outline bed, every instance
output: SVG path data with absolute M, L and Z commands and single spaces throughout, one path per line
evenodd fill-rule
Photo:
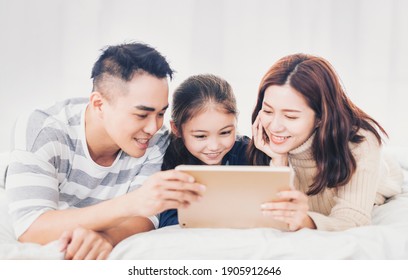
M 391 198 L 386 204 L 373 208 L 373 225 L 346 230 L 339 232 L 328 232 L 305 229 L 295 232 L 283 232 L 273 229 L 264 228 L 252 229 L 183 229 L 178 226 L 174 226 L 132 236 L 119 243 L 110 254 L 110 259 L 147 260 L 173 260 L 189 259 L 193 260 L 230 259 L 310 259 L 318 260 L 325 259 L 408 259 L 408 154 L 405 149 L 403 154 L 398 148 L 392 151 L 399 160 L 404 169 L 405 180 L 403 189 L 403 193 Z M 8 211 L 4 188 L 4 169 L 6 165 L 8 155 L 3 153 L 0 157 L 0 259 L 62 259 L 63 255 L 58 250 L 58 242 L 52 242 L 46 245 L 41 245 L 30 243 L 21 243 L 15 240 Z

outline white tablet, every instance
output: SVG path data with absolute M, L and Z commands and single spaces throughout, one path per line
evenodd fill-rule
M 250 166 L 221 166 L 199 165 L 179 165 L 176 169 L 190 174 L 195 178 L 197 182 L 206 186 L 206 190 L 201 201 L 193 203 L 187 207 L 178 209 L 178 217 L 180 226 L 187 228 L 243 228 L 270 227 L 286 230 L 289 228 L 286 223 L 272 219 L 270 216 L 263 216 L 260 207 L 263 202 L 277 201 L 276 193 L 283 190 L 290 190 L 290 171 L 289 167 Z

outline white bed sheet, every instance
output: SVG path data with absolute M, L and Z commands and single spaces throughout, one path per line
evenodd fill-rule
M 38 244 L 30 243 L 23 243 L 19 242 L 15 239 L 10 216 L 7 211 L 7 202 L 4 189 L 0 186 L 0 259 L 23 259 L 27 260 L 32 259 L 63 259 L 63 254 L 59 251 L 58 246 L 58 242 L 52 242 L 46 245 L 42 246 Z
M 305 229 L 295 232 L 282 232 L 277 230 L 264 228 L 240 230 L 232 229 L 183 229 L 178 226 L 174 226 L 130 237 L 118 244 L 110 256 L 111 259 L 320 259 L 408 259 L 408 190 L 404 194 L 398 195 L 386 204 L 375 208 L 373 214 L 373 225 L 351 229 L 339 232 L 328 232 Z
M 110 259 L 408 259 L 408 192 L 395 197 L 385 205 L 377 207 L 373 213 L 373 221 L 374 225 L 350 229 L 342 232 L 327 232 L 304 229 L 297 232 L 281 232 L 277 230 L 264 228 L 243 230 L 227 229 L 185 229 L 175 226 L 133 236 L 126 239 L 116 246 L 110 255 Z M 0 259 L 62 259 L 63 255 L 58 250 L 58 242 L 53 242 L 45 246 L 34 244 L 17 242 L 13 237 L 10 220 L 6 218 L 1 220 L 0 233 Z
M 339 232 L 328 232 L 305 229 L 295 232 L 281 232 L 277 230 L 264 228 L 240 230 L 232 229 L 183 229 L 178 226 L 174 226 L 132 236 L 124 240 L 116 246 L 110 255 L 110 259 L 220 259 L 408 259 L 408 183 L 406 181 L 403 194 L 397 195 L 384 205 L 375 207 L 373 214 L 373 225 L 351 229 Z M 7 212 L 7 204 L 4 190 L 0 185 L 0 259 L 62 259 L 63 255 L 58 249 L 58 242 L 53 242 L 44 246 L 38 244 L 17 242 L 14 237 L 10 218 Z

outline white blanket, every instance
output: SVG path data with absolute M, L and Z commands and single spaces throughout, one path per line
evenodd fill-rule
M 242 230 L 230 229 L 181 229 L 178 225 L 132 236 L 124 240 L 115 247 L 110 256 L 111 259 L 408 259 L 408 171 L 405 170 L 405 180 L 404 193 L 393 198 L 384 205 L 375 207 L 373 211 L 373 225 L 351 229 L 339 232 L 327 232 L 305 229 L 295 232 L 281 232 L 277 230 L 264 228 Z M 45 246 L 29 243 L 20 243 L 15 240 L 10 218 L 7 212 L 7 203 L 3 187 L 2 177 L 0 176 L 0 259 L 62 259 L 63 255 L 58 249 L 58 242 L 53 242 Z M 4 174 L 7 163 L 8 154 L 0 155 L 0 175 Z M 400 165 L 407 167 L 408 154 L 406 152 Z
M 282 232 L 277 230 L 264 228 L 243 230 L 227 229 L 185 229 L 175 226 L 133 236 L 121 242 L 110 255 L 110 259 L 408 259 L 408 191 L 394 198 L 386 204 L 375 208 L 373 214 L 373 221 L 374 225 L 350 229 L 345 231 L 337 232 L 328 232 L 305 229 L 295 232 Z
M 281 232 L 277 230 L 264 228 L 243 230 L 229 229 L 185 229 L 175 226 L 135 235 L 126 239 L 117 245 L 110 255 L 110 259 L 408 259 L 408 189 L 405 193 L 397 196 L 384 205 L 376 207 L 373 212 L 373 225 L 351 229 L 340 232 L 327 232 L 305 229 L 295 232 Z M 0 188 L 0 259 L 60 259 L 64 257 L 58 250 L 58 242 L 53 242 L 45 246 L 35 244 L 18 242 L 14 239 L 10 219 L 6 212 L 4 190 Z

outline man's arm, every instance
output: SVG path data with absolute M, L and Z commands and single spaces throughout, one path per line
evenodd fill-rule
M 68 231 L 72 231 L 79 227 L 83 227 L 94 231 L 101 232 L 107 231 L 112 228 L 119 225 L 124 222 L 128 217 L 126 213 L 124 213 L 121 203 L 122 198 L 113 199 L 94 205 L 82 208 L 71 208 L 63 210 L 48 210 L 39 216 L 18 239 L 20 242 L 32 242 L 41 244 L 45 244 L 51 241 L 59 239 L 63 232 Z
M 99 232 L 104 232 L 109 235 L 111 240 L 115 240 L 116 243 L 130 234 L 140 232 L 145 229 L 151 229 L 147 222 L 142 223 L 140 228 L 131 229 L 136 221 L 145 221 L 149 217 L 168 209 L 183 207 L 194 201 L 198 200 L 205 190 L 203 186 L 194 182 L 194 178 L 187 174 L 174 170 L 170 170 L 156 173 L 152 176 L 138 189 L 127 194 L 92 206 L 81 208 L 74 208 L 63 210 L 54 210 L 48 211 L 39 216 L 25 232 L 20 236 L 19 241 L 34 242 L 44 244 L 57 239 L 67 230 L 73 230 L 78 227 L 82 227 Z M 139 220 L 135 218 L 139 216 Z
M 127 219 L 118 225 L 114 227 L 107 229 L 103 233 L 107 240 L 114 246 L 115 246 L 121 241 L 126 238 L 130 236 L 138 233 L 145 232 L 155 229 L 153 223 L 148 219 L 144 217 L 134 217 Z
M 124 195 L 89 206 L 60 210 L 60 181 L 66 180 L 68 171 L 63 172 L 68 163 L 65 159 L 71 156 L 70 142 L 64 141 L 66 137 L 62 129 L 51 128 L 47 130 L 41 130 L 30 138 L 34 138 L 28 146 L 24 140 L 28 125 L 22 126 L 16 126 L 16 138 L 20 140 L 12 154 L 7 176 L 6 189 L 10 202 L 9 206 L 13 219 L 16 235 L 20 241 L 44 244 L 57 239 L 66 231 L 71 231 L 80 227 L 105 234 L 108 239 L 116 243 L 128 235 L 151 228 L 147 217 L 151 217 L 169 208 L 175 208 L 196 199 L 202 192 L 197 184 L 192 183 L 190 176 L 174 171 L 156 173 L 147 180 L 148 175 L 156 171 L 152 166 L 160 167 L 160 161 L 166 145 L 164 140 L 156 143 L 163 143 L 155 148 L 149 156 L 151 163 L 143 166 L 144 170 L 150 170 L 136 176 L 133 184 L 134 190 Z M 88 199 L 74 188 L 66 186 L 65 195 L 84 200 Z M 136 228 L 134 223 L 137 219 L 132 222 L 125 220 L 143 216 L 143 222 Z
M 59 244 L 61 252 L 64 252 L 65 259 L 72 260 L 78 260 L 87 259 L 91 260 L 106 259 L 109 255 L 115 245 L 121 240 L 136 232 L 125 232 L 120 230 L 111 234 L 120 238 L 119 240 L 112 240 L 104 232 L 96 232 L 82 227 L 78 227 L 73 231 L 65 231 L 59 239 Z M 133 229 L 138 228 L 143 231 L 147 231 L 153 227 L 152 223 L 147 219 L 132 218 L 123 223 L 129 223 L 125 228 Z M 124 227 L 120 226 L 111 229 L 115 231 L 118 229 Z M 134 221 L 133 224 L 128 221 Z M 146 224 L 146 228 L 142 227 Z
M 69 231 L 82 226 L 100 232 L 110 229 L 109 233 L 121 236 L 125 233 L 139 232 L 150 228 L 151 222 L 146 218 L 136 218 L 137 224 L 123 223 L 126 219 L 134 217 L 124 217 L 121 210 L 124 204 L 120 201 L 106 201 L 92 206 L 79 208 L 71 208 L 60 210 L 61 196 L 73 195 L 73 198 L 77 197 L 86 201 L 87 197 L 82 196 L 84 192 L 77 192 L 75 184 L 65 187 L 65 193 L 61 194 L 61 182 L 68 179 L 69 167 L 73 162 L 66 160 L 72 157 L 72 151 L 65 128 L 57 123 L 45 128 L 35 126 L 48 120 L 38 111 L 18 120 L 15 130 L 15 148 L 12 154 L 7 177 L 6 189 L 10 202 L 10 212 L 13 218 L 16 235 L 19 240 L 29 242 L 35 242 L 43 244 L 59 238 L 64 231 Z M 152 164 L 160 160 L 161 153 L 153 153 L 147 157 L 146 164 L 153 172 Z M 165 145 L 165 141 L 157 141 L 162 145 L 155 145 L 153 151 L 159 151 Z M 120 238 L 112 236 L 109 238 L 117 242 Z M 113 232 L 112 228 L 119 225 L 118 229 Z M 146 177 L 152 173 L 142 172 Z

